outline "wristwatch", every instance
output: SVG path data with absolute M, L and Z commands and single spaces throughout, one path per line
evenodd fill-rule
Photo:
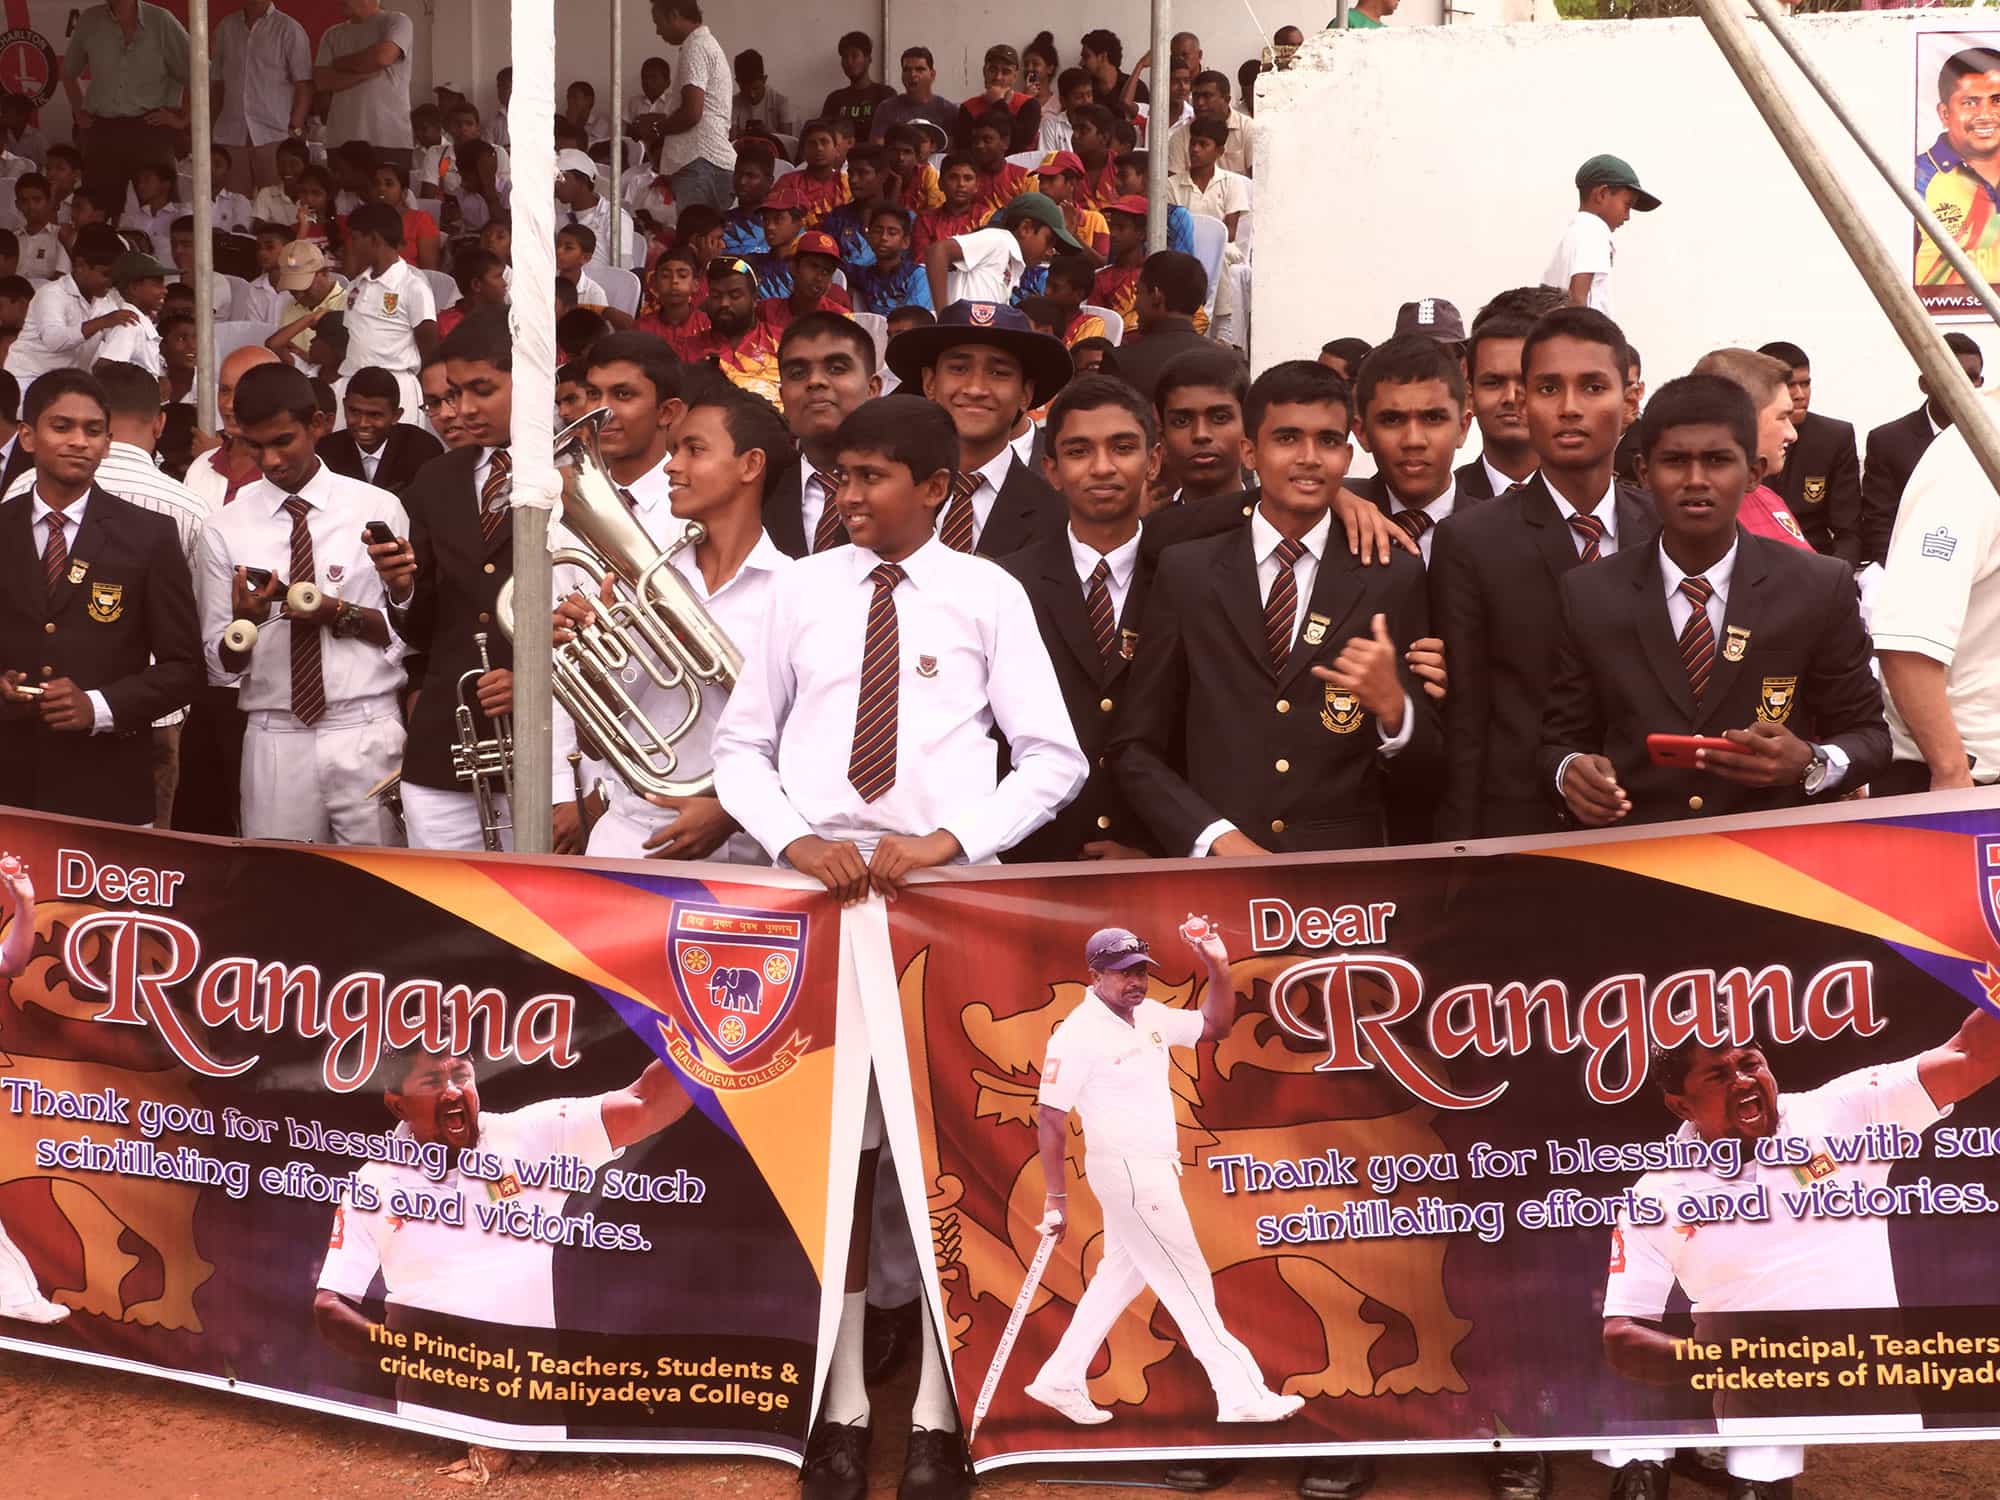
M 359 609 L 347 601 L 337 600 L 335 614 L 330 629 L 334 638 L 347 639 L 358 635 L 362 627 L 362 617 Z
M 1809 796 L 1818 794 L 1826 783 L 1831 767 L 1830 759 L 1823 747 L 1811 745 L 1812 756 L 1801 777 L 1801 787 Z

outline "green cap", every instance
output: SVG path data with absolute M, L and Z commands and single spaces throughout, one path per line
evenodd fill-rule
M 1010 228 L 1017 223 L 1026 220 L 1044 224 L 1054 231 L 1059 242 L 1073 253 L 1085 249 L 1070 232 L 1059 207 L 1045 195 L 1037 192 L 1019 194 L 1006 204 L 999 217 L 1000 226 Z
M 1648 212 L 1660 207 L 1660 200 L 1641 186 L 1636 173 L 1629 163 L 1614 155 L 1600 154 L 1589 159 L 1578 169 L 1575 179 L 1576 188 L 1584 191 L 1602 185 L 1632 189 L 1635 193 L 1634 208 L 1639 211 Z
M 122 287 L 137 279 L 156 278 L 164 279 L 173 274 L 169 268 L 150 255 L 138 252 L 127 251 L 119 256 L 110 267 L 110 279 L 114 286 Z

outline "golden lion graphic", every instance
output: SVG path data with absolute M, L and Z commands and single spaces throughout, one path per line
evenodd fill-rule
M 1302 1158 L 1336 1149 L 1361 1160 L 1378 1153 L 1427 1155 L 1446 1150 L 1426 1105 L 1371 1119 L 1342 1118 L 1281 1128 L 1209 1131 L 1199 1117 L 1201 1079 L 1176 1049 L 1173 1085 L 1183 1160 L 1190 1164 L 1181 1189 L 1204 1251 L 1218 1281 L 1236 1266 L 1272 1259 L 1281 1278 L 1311 1309 L 1323 1334 L 1324 1364 L 1285 1373 L 1281 1391 L 1306 1397 L 1429 1394 L 1467 1390 L 1453 1353 L 1473 1327 L 1449 1306 L 1443 1280 L 1445 1240 L 1386 1238 L 1274 1249 L 1257 1244 L 1252 1212 L 1222 1194 L 1219 1174 L 1200 1167 L 1210 1155 L 1244 1153 L 1263 1159 Z M 929 1198 L 953 1348 L 962 1347 L 972 1322 L 970 1301 L 989 1295 L 1005 1306 L 1018 1292 L 1037 1244 L 1044 1180 L 1033 1149 L 1038 1069 L 1052 1031 L 1088 993 L 1080 982 L 1052 986 L 1048 1004 L 1002 1020 L 977 1002 L 961 1012 L 965 1036 L 1001 1073 L 976 1072 L 979 1117 L 1024 1128 L 1020 1141 L 1022 1164 L 1009 1189 L 1006 1239 L 959 1209 L 964 1183 L 948 1173 L 933 1182 Z M 1084 1179 L 1081 1129 L 1072 1115 L 1065 1181 L 1071 1212 L 1071 1234 L 1048 1267 L 1030 1312 L 1054 1298 L 1074 1307 L 1103 1253 L 1101 1220 L 1094 1195 L 1073 1190 Z M 1175 1348 L 1149 1329 L 1158 1300 L 1148 1289 L 1119 1317 L 1108 1338 L 1109 1366 L 1089 1383 L 1089 1396 L 1099 1405 L 1142 1402 L 1148 1393 L 1148 1371 Z M 1274 1037 L 1275 1026 L 1261 1010 L 1247 1007 L 1215 1050 L 1216 1070 L 1227 1080 L 1241 1066 L 1286 1073 L 1310 1072 L 1318 1057 L 1290 1053 Z M 1385 1330 L 1360 1316 L 1366 1298 L 1404 1314 L 1416 1336 L 1415 1358 L 1375 1376 L 1369 1354 Z M 1237 961 L 1230 971 L 1240 997 L 1271 981 L 1295 960 L 1278 955 Z M 920 952 L 905 969 L 899 982 L 906 1016 L 921 1003 L 926 963 Z M 1198 1006 L 1201 980 L 1174 987 L 1155 979 L 1150 997 L 1181 1008 Z M 1324 1210 L 1374 1193 L 1362 1187 L 1313 1189 L 1313 1201 Z M 1413 1206 L 1417 1192 L 1407 1188 L 1388 1200 Z
M 72 1174 L 35 1165 L 36 1140 L 71 1141 L 87 1135 L 99 1143 L 140 1138 L 136 1127 L 21 1115 L 0 1133 L 0 1184 L 37 1179 L 48 1180 L 55 1204 L 78 1237 L 83 1252 L 84 1286 L 52 1289 L 51 1299 L 78 1311 L 141 1325 L 199 1333 L 202 1329 L 193 1296 L 215 1269 L 195 1248 L 194 1218 L 200 1189 L 179 1183 L 93 1172 Z M 0 1077 L 32 1077 L 48 1089 L 87 1093 L 111 1087 L 135 1106 L 144 1099 L 196 1108 L 198 1101 L 175 1066 L 155 1070 L 115 1065 L 97 1058 L 68 1056 L 98 1038 L 60 1021 L 91 1022 L 108 1000 L 83 1001 L 74 994 L 61 961 L 64 934 L 73 922 L 97 909 L 76 903 L 47 901 L 35 905 L 36 946 L 25 971 L 5 983 L 7 1004 L 0 1004 Z M 121 1283 L 141 1261 L 118 1245 L 127 1228 L 159 1253 L 164 1282 L 159 1297 L 127 1306 L 122 1299 Z M 94 965 L 103 963 L 109 934 L 97 933 L 85 940 L 85 959 Z M 167 1134 L 155 1138 L 163 1154 L 194 1138 Z

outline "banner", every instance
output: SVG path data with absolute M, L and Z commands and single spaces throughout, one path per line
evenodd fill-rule
M 0 933 L 0 1007 L 0 1228 L 0 1344 L 17 1350 L 110 1363 L 429 1432 L 524 1447 L 751 1453 L 799 1461 L 838 1311 L 839 1275 L 827 1300 L 823 1270 L 844 1264 L 854 1177 L 866 1064 L 856 1030 L 837 1024 L 844 965 L 837 904 L 794 875 L 295 846 L 241 846 L 0 812 L 0 848 L 25 861 L 33 887 L 31 947 Z
M 2000 279 L 2000 30 L 1970 28 L 1963 13 L 1915 18 L 1911 27 L 1914 56 L 1913 188 L 1935 217 L 1989 284 Z M 1986 321 L 1983 307 L 1932 240 L 1913 223 L 1913 284 L 1922 303 L 1938 321 Z
M 2000 1186 L 2000 1019 L 2000 799 L 1984 792 L 1701 826 L 1383 855 L 980 872 L 913 886 L 895 904 L 868 995 L 871 1044 L 904 1051 L 913 1089 L 882 1094 L 915 1219 L 928 1229 L 963 1421 L 993 1392 L 972 1448 L 976 1465 L 1211 1452 L 1587 1447 L 1626 1442 L 1960 1437 L 2000 1429 L 2000 1306 L 1988 1274 Z M 1087 985 L 1085 941 L 1101 928 L 1130 928 L 1159 964 L 1129 1019 Z M 1064 1193 L 1069 1223 L 1004 1350 L 1008 1322 L 1040 1248 L 1047 1191 Z M 1225 999 L 1180 928 L 1190 914 L 1213 920 L 1227 949 Z

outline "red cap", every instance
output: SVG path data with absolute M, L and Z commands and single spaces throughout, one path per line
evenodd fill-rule
M 1141 218 L 1147 217 L 1149 211 L 1148 202 L 1143 196 L 1133 194 L 1098 203 L 1099 211 L 1106 214 L 1115 213 L 1129 214 Z
M 761 209 L 780 209 L 800 213 L 805 212 L 811 205 L 801 185 L 788 175 L 775 185 L 760 205 Z
M 818 254 L 835 260 L 840 260 L 840 252 L 836 240 L 824 231 L 814 230 L 801 234 L 794 242 L 794 255 Z
M 1071 174 L 1083 179 L 1087 174 L 1079 157 L 1072 151 L 1058 151 L 1047 154 L 1039 164 L 1038 173 L 1044 175 Z

